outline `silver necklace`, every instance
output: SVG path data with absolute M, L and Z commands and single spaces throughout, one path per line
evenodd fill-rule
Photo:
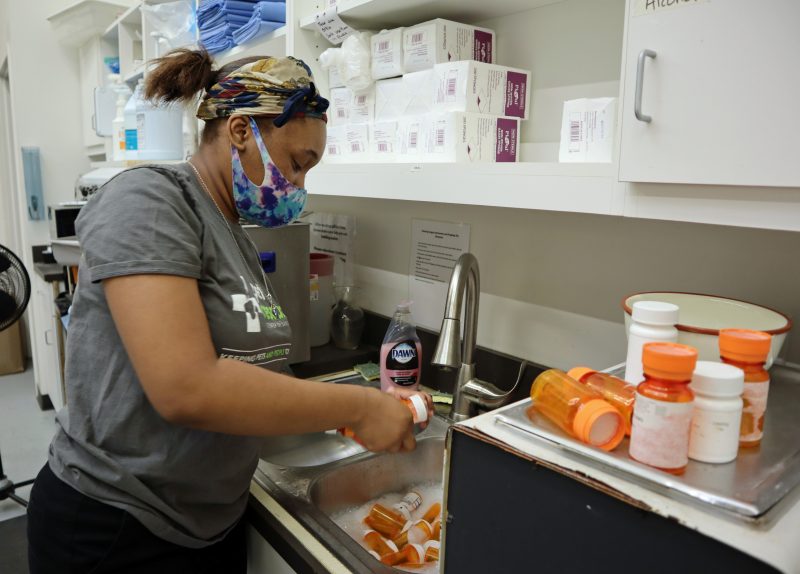
M 253 275 L 249 266 L 229 223 L 196 167 L 189 161 L 188 163 L 196 175 L 201 186 L 212 201 L 219 215 L 226 227 L 235 246 L 243 264 L 247 272 L 254 284 L 258 283 Z M 275 305 L 268 287 L 268 283 L 261 264 L 257 248 L 250 238 L 245 236 L 247 240 L 250 244 L 257 258 L 258 267 L 261 271 L 262 279 L 265 290 L 265 296 L 274 309 Z

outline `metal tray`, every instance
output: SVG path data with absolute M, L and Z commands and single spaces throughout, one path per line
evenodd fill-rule
M 556 448 L 581 462 L 626 479 L 652 490 L 676 496 L 694 504 L 750 522 L 766 520 L 768 513 L 794 488 L 800 483 L 800 371 L 777 365 L 771 371 L 770 393 L 764 435 L 760 448 L 740 449 L 737 460 L 726 464 L 710 464 L 690 461 L 684 476 L 674 476 L 636 462 L 628 456 L 628 438 L 612 452 L 606 452 L 574 440 L 542 416 L 534 413 L 533 421 L 526 416 L 526 410 L 531 404 L 530 399 L 511 406 L 494 415 L 495 422 L 520 432 L 540 443 Z

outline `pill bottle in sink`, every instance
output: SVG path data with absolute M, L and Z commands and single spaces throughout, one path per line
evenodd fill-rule
M 420 382 L 420 369 L 422 362 L 422 355 L 421 344 L 414 325 L 410 310 L 411 302 L 403 302 L 398 305 L 386 333 L 380 352 L 380 372 L 381 388 L 384 392 L 397 388 L 417 390 Z

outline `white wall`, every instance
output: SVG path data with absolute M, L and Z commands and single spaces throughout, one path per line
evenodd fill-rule
M 28 221 L 19 151 L 21 146 L 38 146 L 41 151 L 44 198 L 47 205 L 72 199 L 74 183 L 78 176 L 89 168 L 88 159 L 84 156 L 81 136 L 79 72 L 77 50 L 57 43 L 47 16 L 69 5 L 70 0 L 39 0 L 33 3 L 16 0 L 0 0 L 0 63 L 7 55 L 9 65 L 10 93 L 15 135 L 14 156 L 17 166 L 17 175 L 12 191 L 20 199 L 16 215 L 21 225 L 21 244 L 16 246 L 34 281 L 34 295 L 39 289 L 47 297 L 33 297 L 26 313 L 38 386 L 44 388 L 39 375 L 41 361 L 50 361 L 50 357 L 38 351 L 44 331 L 49 328 L 51 308 L 46 305 L 51 298 L 49 288 L 41 284 L 32 269 L 31 245 L 48 243 L 49 227 L 47 220 L 36 222 Z M 7 186 L 0 178 L 0 199 L 5 207 L 9 195 Z M 52 380 L 43 383 L 53 385 Z
M 8 37 L 8 50 L 12 105 L 15 125 L 17 156 L 21 146 L 37 146 L 41 149 L 43 185 L 46 205 L 72 199 L 74 182 L 89 166 L 88 160 L 84 155 L 81 141 L 79 68 L 76 49 L 59 45 L 46 17 L 71 3 L 66 0 L 43 0 L 35 2 L 10 2 L 8 6 L 10 27 Z M 49 233 L 48 221 L 31 222 L 26 220 L 23 229 L 24 254 L 27 263 L 31 245 L 48 242 Z M 21 170 L 18 169 L 18 192 L 24 193 Z
M 620 304 L 623 296 L 637 291 L 668 290 L 718 294 L 773 307 L 800 318 L 800 278 L 794 261 L 800 250 L 800 233 L 580 214 L 386 200 L 310 196 L 310 211 L 356 214 L 358 229 L 356 246 L 362 286 L 366 287 L 362 303 L 372 311 L 388 314 L 399 299 L 408 296 L 407 279 L 410 263 L 411 219 L 418 218 L 471 224 L 471 250 L 480 261 L 482 293 L 478 344 L 553 366 L 574 366 L 578 361 L 604 367 L 624 359 L 624 334 Z M 800 336 L 790 333 L 782 357 L 800 363 Z

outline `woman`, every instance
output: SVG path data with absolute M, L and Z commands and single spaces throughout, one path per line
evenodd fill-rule
M 58 414 L 59 429 L 51 445 L 48 463 L 36 479 L 29 507 L 29 557 L 31 572 L 245 572 L 243 516 L 261 437 L 351 426 L 369 450 L 393 452 L 415 448 L 410 412 L 401 402 L 374 389 L 297 380 L 283 373 L 290 345 L 289 325 L 260 267 L 257 252 L 238 223 L 240 218 L 265 226 L 285 225 L 299 216 L 305 202 L 304 178 L 324 153 L 327 100 L 319 96 L 307 65 L 290 57 L 241 60 L 214 72 L 207 53 L 184 50 L 169 55 L 147 76 L 146 97 L 157 100 L 189 102 L 202 91 L 197 117 L 206 121 L 198 153 L 187 164 L 132 168 L 115 177 L 83 209 L 76 226 L 84 254 L 71 319 L 66 370 L 67 408 Z M 245 300 L 244 310 L 231 302 Z

